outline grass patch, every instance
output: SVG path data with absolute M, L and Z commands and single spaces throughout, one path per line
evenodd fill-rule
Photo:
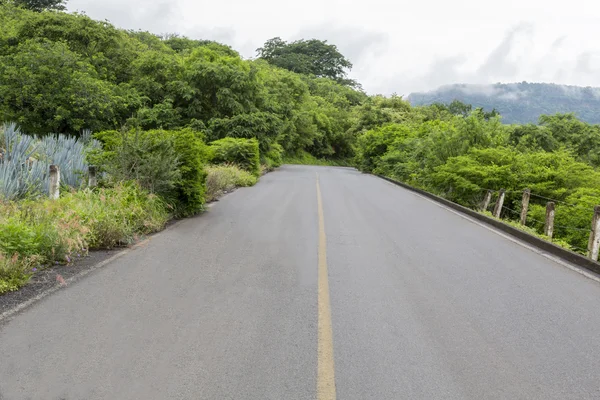
M 0 203 L 0 294 L 16 290 L 29 280 L 35 266 L 57 263 L 70 263 L 73 258 L 85 254 L 90 249 L 110 248 L 131 243 L 140 235 L 151 233 L 162 229 L 170 217 L 167 207 L 162 199 L 143 190 L 135 183 L 121 183 L 112 188 L 68 192 L 63 194 L 61 198 L 55 201 L 47 199 Z
M 520 222 L 507 219 L 498 219 L 502 222 L 515 228 L 537 237 L 544 240 L 552 243 L 565 249 L 578 252 L 582 254 L 582 252 L 575 249 L 567 242 L 563 240 L 556 238 L 550 238 L 547 236 L 540 233 L 534 228 L 527 226 L 522 225 Z M 487 211 L 480 212 L 489 217 L 496 219 L 491 212 Z
M 234 165 L 213 165 L 206 167 L 207 176 L 206 183 L 206 195 L 207 201 L 214 201 L 224 193 L 237 187 L 253 186 L 257 182 L 258 178 L 252 174 Z
M 310 154 L 306 152 L 300 152 L 294 155 L 287 155 L 283 157 L 282 163 L 285 164 L 306 165 L 327 166 L 338 166 L 349 167 L 353 166 L 351 160 L 347 159 L 321 159 L 317 158 Z
M 10 258 L 0 253 L 0 295 L 8 292 L 15 291 L 27 283 L 27 282 L 35 270 L 38 260 L 34 257 L 20 257 L 16 254 Z

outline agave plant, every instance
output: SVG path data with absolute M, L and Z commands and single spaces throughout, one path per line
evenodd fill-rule
M 83 139 L 60 134 L 53 136 L 46 136 L 42 138 L 39 148 L 40 158 L 45 160 L 49 165 L 54 164 L 59 166 L 61 173 L 61 182 L 73 187 L 80 187 L 82 184 L 82 179 L 86 174 L 88 167 L 85 157 L 88 148 L 99 147 L 100 143 L 98 141 L 89 139 L 84 137 Z M 85 143 L 85 138 L 90 142 L 86 147 Z
M 88 167 L 84 157 L 88 147 L 100 147 L 99 142 L 91 139 L 91 132 L 85 132 L 81 139 L 64 135 L 46 136 L 39 139 L 21 133 L 16 124 L 10 123 L 2 126 L 4 141 L 4 148 L 0 148 L 0 199 L 15 200 L 30 195 L 40 195 L 48 190 L 48 171 L 51 164 L 59 165 L 61 173 L 61 182 L 74 187 L 81 187 L 82 179 Z
M 8 200 L 12 200 L 23 197 L 29 193 L 33 193 L 40 192 L 44 181 L 46 181 L 47 171 L 46 165 L 31 157 L 36 150 L 35 138 L 26 135 L 22 135 L 16 124 L 11 123 L 3 126 L 4 148 L 0 150 L 0 198 Z

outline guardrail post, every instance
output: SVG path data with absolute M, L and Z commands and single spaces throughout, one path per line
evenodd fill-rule
M 522 203 L 522 207 L 520 217 L 520 221 L 521 225 L 525 225 L 526 224 L 529 201 L 530 201 L 531 190 L 528 188 L 524 190 L 523 194 Z
M 600 205 L 594 206 L 594 213 L 591 226 L 591 230 L 588 245 L 588 257 L 593 260 L 597 262 L 600 248 Z
M 548 202 L 547 204 L 546 211 L 546 215 L 544 233 L 547 236 L 551 239 L 553 235 L 554 224 L 555 208 L 555 203 L 553 202 Z
M 49 170 L 49 195 L 50 199 L 55 200 L 59 198 L 60 194 L 60 171 L 58 165 L 50 165 Z
M 492 193 L 492 191 L 491 190 L 487 190 L 482 204 L 481 206 L 481 210 L 483 211 L 487 211 L 488 208 L 491 201 Z
M 500 218 L 501 213 L 505 197 L 505 189 L 500 189 L 498 196 L 498 198 L 495 205 L 493 214 L 495 218 Z
M 94 166 L 89 166 L 88 170 L 89 176 L 88 183 L 88 187 L 93 188 L 97 186 L 96 169 L 96 167 Z

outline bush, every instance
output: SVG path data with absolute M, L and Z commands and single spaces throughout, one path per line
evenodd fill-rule
M 17 254 L 10 258 L 0 253 L 0 295 L 9 292 L 18 290 L 21 287 L 26 284 L 31 275 L 36 264 L 36 258 L 19 257 Z
M 113 188 L 94 191 L 86 190 L 73 193 L 61 198 L 61 202 L 80 218 L 82 225 L 89 228 L 85 238 L 89 248 L 111 248 L 116 246 L 131 244 L 140 234 L 147 234 L 161 230 L 169 219 L 169 215 L 165 202 L 156 195 L 145 192 L 138 184 L 131 182 L 124 182 L 117 185 Z
M 253 175 L 241 169 L 234 165 L 218 165 L 207 167 L 207 190 L 206 194 L 208 202 L 216 199 L 225 192 L 237 187 L 253 186 L 257 182 L 257 178 Z
M 45 263 L 57 261 L 63 262 L 68 261 L 71 255 L 86 248 L 86 236 L 89 230 L 82 225 L 79 218 L 73 211 L 66 208 L 62 199 L 58 201 L 45 200 L 41 201 L 25 201 L 1 206 L 0 210 L 4 217 L 0 219 L 0 252 L 9 258 L 17 254 L 20 258 L 36 256 L 39 262 Z
M 104 151 L 90 155 L 90 159 L 108 173 L 112 181 L 137 180 L 143 188 L 162 197 L 172 207 L 174 216 L 181 217 L 191 215 L 201 211 L 203 207 L 206 175 L 203 168 L 208 156 L 208 150 L 198 134 L 190 129 L 173 131 L 156 130 L 127 132 L 107 131 L 95 134 L 104 144 Z
M 266 152 L 262 158 L 261 163 L 266 166 L 267 172 L 282 165 L 283 161 L 283 147 L 278 144 L 274 144 L 268 152 Z
M 210 143 L 211 151 L 211 157 L 214 164 L 229 163 L 234 164 L 256 176 L 260 175 L 260 159 L 258 141 L 254 139 L 224 138 Z

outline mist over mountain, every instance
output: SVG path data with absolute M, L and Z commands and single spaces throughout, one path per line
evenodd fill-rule
M 478 84 L 461 84 L 445 85 L 434 91 L 413 93 L 408 96 L 409 102 L 414 105 L 427 105 L 435 103 L 442 103 L 446 104 L 456 100 L 490 111 L 495 108 L 502 116 L 503 123 L 537 123 L 540 115 L 560 113 L 574 113 L 583 121 L 596 124 L 600 123 L 600 88 L 584 87 L 552 84 L 546 83 L 531 83 L 523 82 L 518 83 L 482 85 Z

